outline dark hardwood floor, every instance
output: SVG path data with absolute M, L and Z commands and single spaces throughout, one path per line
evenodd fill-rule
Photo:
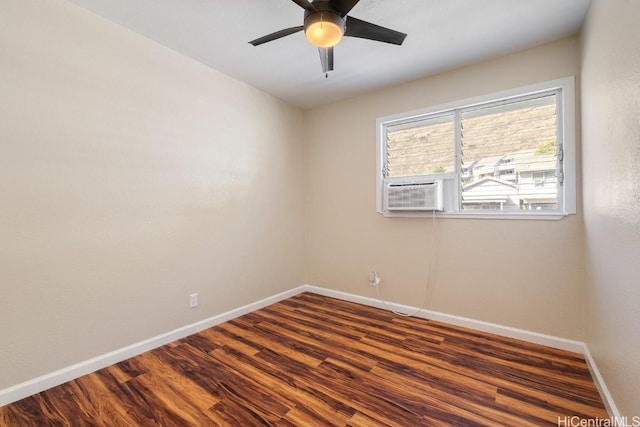
M 608 417 L 582 355 L 417 318 L 404 318 L 376 309 L 312 294 L 304 293 L 286 300 L 6 406 L 0 408 L 0 426 L 250 426 L 254 425 L 309 426 L 559 426 L 559 418 L 576 416 L 588 419 Z

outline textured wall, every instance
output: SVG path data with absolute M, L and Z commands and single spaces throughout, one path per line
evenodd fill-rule
M 0 389 L 292 288 L 302 283 L 302 253 L 301 112 L 267 95 L 60 0 L 2 0 L 0 20 Z M 201 305 L 192 311 L 188 307 L 188 294 L 198 291 Z
M 579 42 L 576 37 L 345 101 L 306 113 L 306 134 L 305 167 L 307 171 L 306 211 L 307 215 L 305 265 L 308 283 L 374 298 L 375 292 L 367 283 L 368 272 L 376 269 L 382 278 L 381 291 L 388 300 L 419 307 L 423 298 L 429 262 L 434 261 L 431 293 L 427 305 L 429 309 L 572 339 L 582 339 L 583 288 L 582 219 L 580 213 L 557 221 L 451 219 L 438 220 L 434 228 L 429 219 L 384 218 L 375 212 L 375 180 L 376 118 L 577 74 L 579 70 Z M 431 235 L 436 232 L 436 252 L 431 251 Z
M 640 416 L 640 401 L 638 390 L 640 374 L 640 238 L 640 33 L 637 20 L 640 15 L 640 2 L 624 0 L 593 0 L 583 34 L 582 93 L 583 105 L 583 164 L 587 298 L 586 313 L 586 342 L 620 411 L 629 417 Z

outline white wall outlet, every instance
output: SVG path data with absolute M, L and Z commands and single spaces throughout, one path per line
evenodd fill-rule
M 198 294 L 196 293 L 194 293 L 189 295 L 189 306 L 190 308 L 194 308 L 198 306 Z
M 381 279 L 374 270 L 369 275 L 369 284 L 374 287 L 378 286 L 381 281 Z

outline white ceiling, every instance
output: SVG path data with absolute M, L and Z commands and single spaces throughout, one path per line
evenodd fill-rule
M 326 79 L 322 72 L 317 49 L 307 42 L 302 32 L 256 47 L 247 42 L 283 28 L 302 25 L 304 10 L 290 0 L 70 0 L 71 2 L 233 77 L 304 109 L 316 107 L 379 88 L 407 81 L 562 38 L 577 33 L 583 22 L 590 0 L 361 0 L 348 15 L 409 34 L 401 47 L 346 36 L 335 49 L 335 69 Z

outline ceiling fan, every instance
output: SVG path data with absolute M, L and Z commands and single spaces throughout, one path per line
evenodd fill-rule
M 334 47 L 344 36 L 361 38 L 398 45 L 402 44 L 407 35 L 403 33 L 357 19 L 347 15 L 360 0 L 316 0 L 312 2 L 305 0 L 291 0 L 305 10 L 303 25 L 280 30 L 249 42 L 254 47 L 304 30 L 305 35 L 309 42 L 318 47 L 323 71 L 326 77 L 334 68 Z

